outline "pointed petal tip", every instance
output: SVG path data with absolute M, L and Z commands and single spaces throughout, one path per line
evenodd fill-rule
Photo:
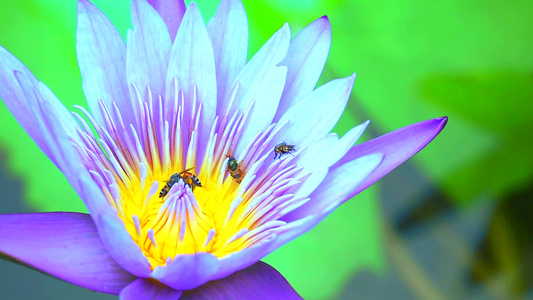
M 89 0 L 78 0 L 77 8 L 78 12 L 78 13 L 84 11 L 85 11 L 94 6 Z
M 290 37 L 290 28 L 289 23 L 284 23 L 284 25 L 282 27 L 280 31 L 284 31 L 282 32 L 289 34 Z
M 198 9 L 197 4 L 193 1 L 191 2 L 190 3 L 187 9 L 196 9 L 196 10 Z
M 445 116 L 431 120 L 437 123 L 438 123 L 436 127 L 435 134 L 435 136 L 439 134 L 446 125 L 448 121 L 448 117 L 446 116 Z
M 319 23 L 324 26 L 324 29 L 330 31 L 331 27 L 330 20 L 329 22 L 329 17 L 326 14 L 315 21 L 315 22 L 319 22 Z

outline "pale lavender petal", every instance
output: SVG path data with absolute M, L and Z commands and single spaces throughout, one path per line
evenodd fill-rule
M 331 42 L 331 28 L 327 16 L 323 16 L 306 27 L 291 41 L 287 55 L 282 64 L 287 66 L 288 70 L 285 88 L 279 104 L 275 120 L 278 120 L 286 110 L 296 103 L 298 100 L 311 93 L 315 87 L 322 72 L 329 53 Z
M 195 3 L 193 1 L 187 9 L 172 49 L 167 77 L 166 95 L 172 100 L 175 95 L 175 81 L 184 94 L 187 108 L 182 126 L 186 126 L 194 108 L 192 108 L 193 102 L 195 95 L 197 100 L 202 102 L 201 114 L 201 118 L 198 135 L 197 160 L 199 168 L 203 160 L 206 146 L 208 142 L 211 128 L 216 114 L 217 98 L 217 87 L 213 49 L 205 26 L 201 15 Z
M 148 0 L 149 3 L 155 8 L 162 18 L 166 25 L 168 29 L 172 43 L 176 36 L 177 32 L 182 20 L 184 13 L 185 15 L 186 8 L 185 4 L 183 0 Z
M 50 141 L 41 133 L 42 129 L 33 114 L 32 108 L 40 98 L 46 98 L 44 99 L 57 109 L 57 118 L 63 122 L 66 130 L 74 130 L 72 117 L 51 91 L 36 79 L 33 75 L 23 64 L 4 48 L 0 46 L 0 95 L 7 107 L 23 128 L 32 138 L 41 149 L 55 164 L 59 166 L 59 159 L 54 156 L 50 148 Z M 41 88 L 45 95 L 41 97 Z
M 213 47 L 216 67 L 218 98 L 217 112 L 221 116 L 221 111 L 224 106 L 225 97 L 229 93 L 237 75 L 245 65 L 247 60 L 248 46 L 248 24 L 245 10 L 240 0 L 222 0 L 214 17 L 209 22 L 207 28 Z
M 194 289 L 212 279 L 213 275 L 217 273 L 219 266 L 218 258 L 210 253 L 198 253 L 194 254 L 184 254 L 178 255 L 169 263 L 164 267 L 159 266 L 155 268 L 151 275 L 151 277 L 177 290 L 187 290 Z
M 327 135 L 323 138 L 309 146 L 297 158 L 297 164 L 303 167 L 305 174 L 324 167 L 328 168 L 341 159 L 353 146 L 367 127 L 370 121 L 367 121 L 349 130 L 340 140 L 337 135 L 333 133 Z
M 40 131 L 50 142 L 51 151 L 55 157 L 62 157 L 59 161 L 59 167 L 63 172 L 77 193 L 82 197 L 96 224 L 100 235 L 105 246 L 118 264 L 131 273 L 140 276 L 148 277 L 150 273 L 149 264 L 139 248 L 133 241 L 126 230 L 122 221 L 118 218 L 117 213 L 109 204 L 102 192 L 96 184 L 91 178 L 74 149 L 60 121 L 55 118 L 54 108 L 51 103 L 43 101 L 38 101 L 31 107 L 36 121 L 41 128 L 47 128 Z M 30 87 L 26 87 L 24 91 L 31 91 Z M 20 79 L 19 82 L 26 82 Z
M 182 300 L 194 300 L 225 299 L 240 300 L 253 299 L 257 300 L 266 299 L 284 299 L 289 300 L 298 299 L 302 299 L 281 274 L 272 267 L 260 261 L 243 270 L 239 271 L 228 277 L 223 279 L 209 282 L 196 289 L 189 291 L 183 292 Z
M 4 255 L 16 261 L 34 268 L 66 281 L 95 291 L 112 294 L 118 294 L 122 288 L 136 278 L 124 270 L 113 260 L 104 247 L 97 232 L 96 228 L 90 216 L 86 214 L 74 213 L 42 213 L 40 214 L 0 215 L 0 255 Z
M 289 121 L 280 134 L 278 143 L 283 141 L 289 144 L 297 145 L 301 149 L 326 136 L 332 129 L 338 121 L 345 108 L 353 86 L 355 75 L 349 77 L 330 81 L 299 101 L 295 104 L 281 116 L 279 123 Z
M 58 167 L 64 174 L 70 183 L 82 198 L 91 212 L 108 208 L 108 204 L 103 195 L 94 182 L 92 181 L 79 156 L 72 146 L 72 141 L 76 142 L 79 138 L 74 131 L 75 130 L 72 117 L 68 112 L 45 85 L 39 82 L 35 85 L 27 75 L 18 71 L 13 71 L 17 82 L 20 86 L 28 103 L 39 133 L 47 143 L 50 155 L 56 163 Z M 99 193 L 93 192 L 90 197 L 84 197 L 83 190 L 98 191 Z
M 38 132 L 46 142 L 50 157 L 54 161 L 56 165 L 65 175 L 69 181 L 84 171 L 82 164 L 72 146 L 72 141 L 76 141 L 77 137 L 72 134 L 76 126 L 72 117 L 50 90 L 40 82 L 34 82 L 25 74 L 18 71 L 14 71 L 14 76 L 22 91 L 31 111 L 33 119 L 37 127 Z
M 132 0 L 131 11 L 133 30 L 128 31 L 128 40 L 126 64 L 127 76 L 127 83 L 134 83 L 142 95 L 146 95 L 146 89 L 149 86 L 155 100 L 160 95 L 164 96 L 166 83 L 166 76 L 172 43 L 165 24 L 155 9 L 144 0 Z M 130 85 L 131 98 L 135 98 L 135 92 Z
M 349 130 L 340 140 L 336 134 L 329 134 L 303 151 L 297 158 L 297 165 L 302 167 L 302 174 L 311 174 L 304 183 L 295 193 L 295 198 L 303 198 L 308 197 L 310 193 L 314 191 L 318 186 L 322 184 L 323 179 L 328 175 L 328 168 L 343 157 L 355 143 L 365 130 L 369 122 L 366 122 Z
M 236 157 L 239 157 L 244 149 L 253 137 L 260 131 L 266 129 L 271 123 L 276 112 L 281 94 L 283 90 L 287 71 L 287 67 L 278 65 L 286 55 L 290 40 L 290 32 L 289 27 L 286 23 L 281 29 L 276 32 L 252 58 L 239 74 L 236 79 L 239 84 L 235 100 L 235 107 L 241 112 L 245 112 L 253 101 L 253 109 L 248 117 L 247 124 L 243 130 L 242 135 L 236 150 Z
M 282 217 L 284 221 L 296 220 L 311 214 L 317 214 L 323 211 L 327 208 L 328 212 L 368 187 L 403 162 L 419 151 L 424 147 L 440 132 L 447 122 L 447 118 L 445 117 L 416 123 L 364 143 L 354 146 L 341 160 L 331 167 L 330 172 L 327 178 L 311 195 L 312 200 L 286 216 Z M 359 176 L 359 168 L 353 167 L 352 163 L 362 158 L 383 153 L 383 160 L 364 180 L 357 184 L 350 182 L 346 183 L 345 180 L 350 179 L 354 176 Z
M 326 178 L 318 188 L 310 194 L 311 200 L 296 210 L 283 217 L 282 220 L 286 222 L 290 222 L 304 218 L 310 215 L 320 215 L 322 219 L 327 214 L 350 198 L 349 196 L 354 190 L 358 189 L 373 172 L 379 167 L 383 160 L 383 154 L 379 153 L 375 153 L 360 157 L 330 170 Z
M 440 118 L 424 121 L 407 126 L 364 143 L 355 146 L 336 164 L 331 168 L 337 168 L 347 162 L 369 154 L 378 152 L 384 154 L 384 160 L 376 170 L 356 189 L 349 194 L 348 198 L 352 197 L 365 189 L 422 149 L 437 136 L 447 123 L 447 117 Z
M 79 65 L 82 77 L 82 85 L 91 113 L 100 125 L 104 124 L 98 101 L 102 100 L 108 107 L 113 107 L 112 103 L 116 102 L 121 112 L 125 124 L 133 124 L 137 127 L 138 108 L 130 102 L 126 78 L 126 46 L 122 38 L 110 21 L 100 10 L 87 0 L 78 0 L 78 22 L 76 47 Z
M 148 261 L 139 247 L 133 240 L 126 229 L 123 222 L 118 217 L 116 213 L 111 212 L 107 213 L 101 213 L 94 215 L 91 211 L 103 243 L 110 254 L 120 266 L 129 272 L 139 277 L 148 278 L 151 272 L 150 266 Z
M 275 242 L 278 235 L 273 231 L 272 235 L 267 236 L 257 243 L 249 247 L 239 251 L 231 253 L 223 257 L 219 261 L 220 265 L 218 271 L 211 279 L 212 280 L 221 279 L 230 275 L 237 271 L 244 269 L 252 265 L 267 255 Z
M 311 215 L 301 219 L 289 223 L 281 228 L 280 229 L 277 238 L 263 250 L 264 256 L 257 259 L 261 259 L 265 256 L 297 237 L 305 233 L 316 225 L 323 220 L 323 216 L 315 215 Z
M 142 278 L 138 278 L 130 284 L 123 289 L 120 293 L 119 299 L 124 300 L 172 300 L 181 299 L 182 291 L 179 291 L 167 286 L 153 280 L 146 279 Z

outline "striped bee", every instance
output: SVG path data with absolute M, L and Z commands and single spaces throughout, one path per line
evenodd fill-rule
M 193 167 L 179 173 L 176 173 L 172 174 L 170 178 L 162 189 L 159 194 L 159 198 L 162 198 L 167 195 L 173 185 L 179 182 L 180 179 L 194 191 L 194 188 L 197 186 L 202 187 L 201 183 L 197 177 L 197 176 L 192 173 L 188 172 L 193 169 L 195 168 Z
M 189 171 L 195 168 L 196 167 L 193 167 L 179 173 L 181 176 L 182 174 L 183 180 L 187 186 L 188 185 L 191 189 L 193 192 L 196 186 L 201 187 L 202 187 L 202 185 L 198 178 L 195 174 L 188 172 Z
M 227 163 L 227 168 L 230 174 L 234 179 L 236 183 L 241 183 L 243 178 L 243 172 L 239 165 L 239 164 L 236 159 L 232 156 L 228 156 L 229 158 L 228 165 Z
M 294 147 L 294 145 L 288 145 L 284 142 L 281 143 L 275 146 L 274 151 L 275 154 L 274 159 L 279 158 L 281 158 L 282 155 L 289 154 L 292 152 L 296 151 Z
M 176 173 L 175 173 L 173 174 L 172 174 L 169 180 L 166 184 L 162 189 L 159 194 L 159 198 L 162 198 L 167 195 L 172 186 L 178 182 L 179 182 L 180 179 L 183 180 L 182 176 L 180 174 Z

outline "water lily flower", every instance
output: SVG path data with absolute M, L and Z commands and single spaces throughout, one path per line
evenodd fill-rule
M 331 81 L 315 89 L 329 52 L 331 32 L 327 17 L 319 18 L 292 39 L 288 24 L 279 29 L 247 63 L 248 29 L 245 11 L 239 0 L 222 0 L 215 15 L 206 26 L 196 5 L 192 3 L 186 8 L 182 0 L 133 0 L 131 6 L 133 29 L 127 33 L 127 45 L 105 15 L 87 0 L 78 0 L 77 54 L 89 111 L 79 105 L 73 113 L 67 110 L 48 87 L 34 77 L 27 68 L 5 49 L 0 47 L 0 96 L 19 123 L 63 173 L 85 203 L 90 215 L 67 212 L 0 216 L 0 254 L 74 284 L 96 291 L 119 295 L 124 299 L 178 298 L 185 291 L 217 290 L 216 283 L 204 284 L 236 274 L 249 267 L 262 268 L 257 262 L 279 247 L 312 228 L 337 207 L 370 185 L 427 145 L 442 129 L 448 119 L 440 118 L 421 122 L 354 146 L 369 122 L 353 128 L 341 138 L 330 132 L 342 114 L 349 98 L 355 75 Z M 246 288 L 252 290 L 256 287 L 251 282 Z M 269 291 L 273 293 L 277 285 L 273 283 Z

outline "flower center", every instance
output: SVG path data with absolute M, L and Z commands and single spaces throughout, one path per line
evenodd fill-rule
M 103 119 L 98 122 L 82 108 L 78 107 L 94 126 L 96 133 L 92 132 L 87 122 L 79 115 L 74 113 L 83 128 L 78 131 L 83 143 L 74 145 L 92 176 L 104 193 L 109 203 L 124 223 L 127 230 L 148 259 L 152 267 L 164 265 L 177 255 L 208 252 L 220 257 L 246 248 L 262 240 L 276 235 L 286 223 L 278 219 L 308 201 L 308 198 L 294 196 L 305 179 L 294 161 L 299 153 L 272 160 L 273 146 L 277 144 L 273 139 L 283 126 L 273 124 L 260 133 L 234 158 L 236 147 L 246 122 L 247 112 L 222 112 L 212 122 L 210 132 L 202 132 L 202 103 L 196 99 L 186 103 L 181 92 L 169 103 L 153 100 L 149 91 L 145 102 L 137 91 L 138 123 L 126 127 L 116 106 L 111 110 L 100 102 Z

